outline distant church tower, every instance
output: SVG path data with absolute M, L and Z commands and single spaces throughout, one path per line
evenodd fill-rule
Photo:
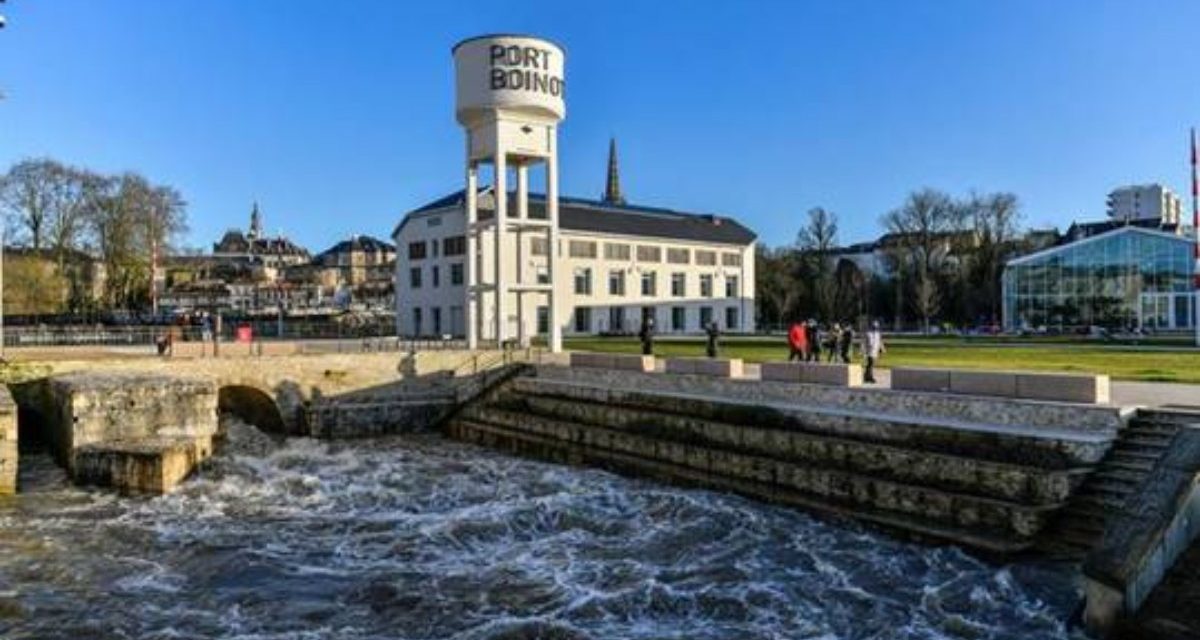
M 252 240 L 259 239 L 262 235 L 262 221 L 257 202 L 254 202 L 250 218 L 250 225 L 248 233 L 248 238 Z
M 618 205 L 624 205 L 626 201 L 622 194 L 620 184 L 618 168 L 617 151 L 615 138 L 610 138 L 610 143 L 607 172 L 607 176 L 605 192 L 603 198 L 603 202 L 607 204 Z

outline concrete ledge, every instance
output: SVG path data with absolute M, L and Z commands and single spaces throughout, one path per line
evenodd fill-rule
M 701 375 L 724 378 L 743 378 L 744 370 L 743 360 L 739 359 L 678 358 L 667 358 L 665 362 L 665 372 L 673 374 L 682 374 Z
M 288 356 L 297 354 L 299 351 L 299 344 L 292 342 L 259 342 L 255 344 L 257 348 L 257 355 L 264 356 Z
M 1017 377 L 1016 373 L 1006 372 L 959 370 L 950 370 L 950 392 L 969 395 L 979 395 L 1009 397 L 1017 397 Z
M 614 368 L 612 355 L 608 354 L 575 352 L 570 354 L 570 366 L 577 368 L 589 368 L 610 369 Z
M 902 367 L 891 368 L 891 389 L 896 390 L 937 392 L 949 392 L 951 383 L 950 370 Z
M 7 387 L 0 386 L 0 496 L 16 493 L 18 462 L 19 457 L 18 446 L 18 436 L 16 406 Z
M 168 492 L 190 475 L 197 465 L 212 455 L 211 437 L 164 437 L 131 441 L 112 441 L 87 445 L 77 450 L 73 475 L 77 483 L 112 487 L 126 493 L 143 493 L 160 494 Z
M 1106 375 L 1064 374 L 1018 374 L 1016 381 L 1016 397 L 1032 399 L 1074 402 L 1093 404 L 1107 404 L 1111 401 L 1110 378 Z
M 172 358 L 190 358 L 213 357 L 213 346 L 211 342 L 190 342 L 176 341 L 171 344 L 169 355 Z
M 862 386 L 863 374 L 861 365 L 852 364 L 784 362 L 768 362 L 760 364 L 760 378 L 765 381 L 815 384 L 846 387 L 855 387 Z
M 643 372 L 653 372 L 655 369 L 655 356 L 631 355 L 616 354 L 612 356 L 613 368 L 620 370 L 625 370 Z

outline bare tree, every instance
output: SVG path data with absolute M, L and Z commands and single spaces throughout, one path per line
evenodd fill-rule
M 800 252 L 800 278 L 807 283 L 819 316 L 827 321 L 835 313 L 836 291 L 836 284 L 830 256 L 831 251 L 836 247 L 838 228 L 837 215 L 820 207 L 808 210 L 806 223 L 798 232 L 796 245 Z
M 928 332 L 932 318 L 939 310 L 940 298 L 935 278 L 946 261 L 955 234 L 961 230 L 962 208 L 956 205 L 952 198 L 941 191 L 926 188 L 910 194 L 902 206 L 886 214 L 881 221 L 893 236 L 892 240 L 900 251 L 900 269 L 907 265 L 911 267 L 915 309 L 922 320 L 924 330 Z
M 24 160 L 12 166 L 0 180 L 0 204 L 14 231 L 34 249 L 39 251 L 42 247 L 48 217 L 52 216 L 56 205 L 57 186 L 64 169 L 59 162 L 46 158 Z
M 1018 197 L 1013 193 L 999 192 L 985 195 L 972 194 L 967 204 L 968 216 L 978 244 L 973 251 L 972 267 L 975 277 L 970 277 L 971 284 L 980 292 L 992 321 L 996 321 L 1000 314 L 1001 292 L 1000 276 L 1006 258 L 1018 238 L 1021 215 Z

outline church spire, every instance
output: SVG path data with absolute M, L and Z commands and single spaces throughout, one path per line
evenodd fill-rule
M 607 172 L 607 179 L 603 202 L 616 205 L 625 205 L 625 200 L 621 191 L 618 169 L 617 151 L 615 138 L 610 138 L 610 142 Z
M 253 204 L 250 220 L 250 225 L 248 235 L 249 239 L 259 239 L 262 235 L 262 225 L 261 216 L 257 202 L 256 200 Z

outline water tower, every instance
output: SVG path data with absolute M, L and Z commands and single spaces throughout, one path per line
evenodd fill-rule
M 465 192 L 467 255 L 465 282 L 467 288 L 466 333 L 469 348 L 476 348 L 480 341 L 494 341 L 498 345 L 515 338 L 524 345 L 529 342 L 531 309 L 544 302 L 551 350 L 561 351 L 560 315 L 555 292 L 557 274 L 558 212 L 557 125 L 565 116 L 564 54 L 560 47 L 543 39 L 517 35 L 487 35 L 461 41 L 453 49 L 456 71 L 456 119 L 466 130 L 466 187 Z M 530 168 L 545 162 L 545 214 L 531 217 L 528 201 Z M 479 210 L 479 168 L 491 164 L 494 202 L 490 212 Z M 515 172 L 515 194 L 509 195 L 509 172 Z

